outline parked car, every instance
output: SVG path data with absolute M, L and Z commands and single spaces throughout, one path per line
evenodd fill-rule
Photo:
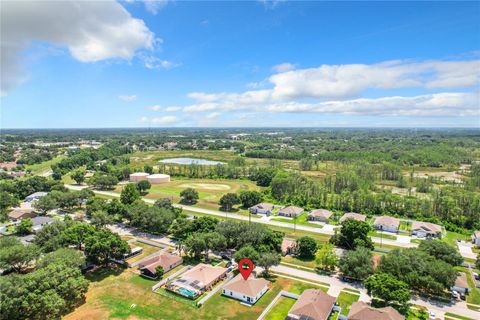
M 436 315 L 434 311 L 429 311 L 429 318 L 431 319 L 435 319 L 436 317 Z

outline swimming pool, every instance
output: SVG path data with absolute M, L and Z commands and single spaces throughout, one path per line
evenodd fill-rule
M 197 164 L 198 165 L 212 165 L 225 164 L 224 162 L 207 160 L 203 159 L 195 158 L 170 158 L 168 159 L 164 159 L 159 161 L 159 162 L 164 163 L 169 163 L 185 165 Z
M 190 298 L 194 298 L 197 295 L 196 292 L 191 291 L 186 288 L 182 287 L 181 287 L 177 289 L 176 292 L 182 295 Z

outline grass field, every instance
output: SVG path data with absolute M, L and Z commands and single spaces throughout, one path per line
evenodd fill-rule
M 86 302 L 64 318 L 68 320 L 77 319 L 170 319 L 174 320 L 193 319 L 204 319 L 208 320 L 219 319 L 236 319 L 245 320 L 256 319 L 264 309 L 282 289 L 290 292 L 299 294 L 309 288 L 317 287 L 297 281 L 281 278 L 274 278 L 270 289 L 253 307 L 242 306 L 239 301 L 223 296 L 219 293 L 210 298 L 202 307 L 198 308 L 152 292 L 150 288 L 155 282 L 143 278 L 136 274 L 130 269 L 116 271 L 102 271 L 87 276 L 92 281 L 87 293 Z
M 467 302 L 473 304 L 480 305 L 480 289 L 475 287 L 475 281 L 473 278 L 471 273 L 468 270 L 466 271 L 468 284 L 470 288 L 470 293 L 466 296 L 467 298 Z
M 468 240 L 470 240 L 470 236 L 459 233 L 454 232 L 450 231 L 447 231 L 445 236 L 442 239 L 442 241 L 444 241 L 457 248 L 457 239 Z
M 304 225 L 312 227 L 321 228 L 323 228 L 324 227 L 320 224 L 312 223 L 307 220 L 308 215 L 305 213 L 296 218 L 296 224 L 299 225 Z M 271 219 L 271 220 L 276 221 L 284 222 L 294 224 L 294 219 L 285 218 L 285 217 L 278 216 Z
M 180 192 L 188 188 L 192 188 L 198 191 L 199 195 L 199 200 L 196 206 L 204 208 L 218 210 L 220 206 L 218 203 L 221 197 L 227 193 L 238 193 L 241 191 L 259 191 L 262 189 L 253 182 L 248 180 L 202 179 L 173 179 L 171 182 L 153 185 L 145 197 L 151 199 L 170 198 L 173 202 L 178 203 L 180 200 Z M 240 210 L 234 213 L 246 215 L 248 214 L 247 210 L 240 209 Z M 123 187 L 123 186 L 118 186 L 115 191 L 120 193 Z
M 287 255 L 287 256 L 281 258 L 281 262 L 283 262 L 297 265 L 310 268 L 315 268 L 316 266 L 316 264 L 315 259 L 309 260 L 304 260 L 297 258 L 296 257 Z
M 337 298 L 337 303 L 341 306 L 342 310 L 341 309 L 341 314 L 346 315 L 348 315 L 351 305 L 355 302 L 359 300 L 360 296 L 359 294 L 353 294 L 349 292 L 345 291 L 341 291 L 338 297 Z
M 265 320 L 284 320 L 288 314 L 289 311 L 291 307 L 295 304 L 296 300 L 292 298 L 284 297 L 286 296 L 281 296 L 280 298 L 275 304 L 265 317 Z
M 32 165 L 27 165 L 26 168 L 27 170 L 31 170 L 33 174 L 37 175 L 47 171 L 51 170 L 51 165 L 58 163 L 60 161 L 66 157 L 67 156 L 62 155 L 54 158 L 48 161 L 44 161 L 44 162 Z
M 370 234 L 369 235 L 374 237 L 386 239 L 392 240 L 396 240 L 398 238 L 395 235 L 391 234 L 384 233 L 380 233 L 376 231 L 372 231 L 368 233 Z

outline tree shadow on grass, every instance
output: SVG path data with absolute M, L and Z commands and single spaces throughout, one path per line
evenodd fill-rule
M 99 267 L 85 274 L 85 278 L 90 281 L 93 282 L 97 282 L 101 281 L 110 276 L 117 276 L 121 274 L 126 268 L 126 267 L 118 265 L 115 264 L 108 267 Z

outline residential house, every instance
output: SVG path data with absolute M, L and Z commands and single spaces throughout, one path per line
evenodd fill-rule
M 293 206 L 288 206 L 284 208 L 283 208 L 278 211 L 278 215 L 281 216 L 289 217 L 294 218 L 300 216 L 304 211 L 304 209 L 299 207 Z
M 346 220 L 349 219 L 353 219 L 359 221 L 364 221 L 365 223 L 367 216 L 365 215 L 352 212 L 347 212 L 349 213 L 345 213 L 339 220 L 340 223 L 342 223 Z
M 281 246 L 281 251 L 283 256 L 287 256 L 285 255 L 290 254 L 294 253 L 296 244 L 296 240 L 287 238 L 283 238 Z
M 415 235 L 420 238 L 426 238 L 424 237 L 433 238 L 439 237 L 440 239 L 442 235 L 442 227 L 439 225 L 433 223 L 427 222 L 417 221 L 413 221 L 411 231 L 412 235 Z
M 400 225 L 400 220 L 396 218 L 388 216 L 380 216 L 376 218 L 374 222 L 374 228 L 379 230 L 397 233 Z
M 373 320 L 371 319 L 380 320 L 403 320 L 406 318 L 396 310 L 390 306 L 381 308 L 375 308 L 370 306 L 364 302 L 359 301 L 352 304 L 349 312 L 347 316 L 348 320 Z
M 32 218 L 32 224 L 33 222 L 32 231 L 35 233 L 42 229 L 45 225 L 53 223 L 55 220 L 51 218 L 43 216 L 40 216 Z
M 292 307 L 289 311 L 287 316 L 284 320 L 301 320 L 305 319 L 314 320 L 327 320 L 332 312 L 336 299 L 321 290 L 317 289 L 308 289 L 303 291 L 299 298 Z
M 268 280 L 261 278 L 255 278 L 254 276 L 250 276 L 246 281 L 241 274 L 239 274 L 227 283 L 222 289 L 222 294 L 229 297 L 251 304 L 255 304 L 263 295 L 269 288 L 270 284 Z
M 142 275 L 151 278 L 156 278 L 156 268 L 160 266 L 162 267 L 165 273 L 182 264 L 184 260 L 179 256 L 166 252 L 162 252 L 144 261 L 139 264 L 139 269 Z
M 30 202 L 22 202 L 19 207 L 12 208 L 12 209 L 8 214 L 8 216 L 11 220 L 16 221 L 26 218 L 32 218 L 36 216 L 36 215 L 35 211 Z
M 206 291 L 210 289 L 217 283 L 226 277 L 227 269 L 222 267 L 208 265 L 201 263 L 199 264 L 183 274 L 178 278 L 166 284 L 166 289 L 173 292 L 188 298 L 194 299 Z
M 27 202 L 35 201 L 41 198 L 42 197 L 46 196 L 49 193 L 45 192 L 36 192 L 28 196 L 23 200 Z
M 256 205 L 249 208 L 249 211 L 254 214 L 266 214 L 267 216 L 272 214 L 273 212 L 274 206 L 273 204 L 265 203 L 260 203 Z
M 476 244 L 478 248 L 479 246 L 480 248 L 480 230 L 476 230 L 472 236 L 472 243 Z
M 464 272 L 460 272 L 457 277 L 455 282 L 454 286 L 450 287 L 451 291 L 455 291 L 462 294 L 468 294 L 469 290 L 469 288 L 466 274 Z
M 316 209 L 309 212 L 308 215 L 307 219 L 311 221 L 318 221 L 328 223 L 328 219 L 334 214 L 330 211 L 325 209 Z

